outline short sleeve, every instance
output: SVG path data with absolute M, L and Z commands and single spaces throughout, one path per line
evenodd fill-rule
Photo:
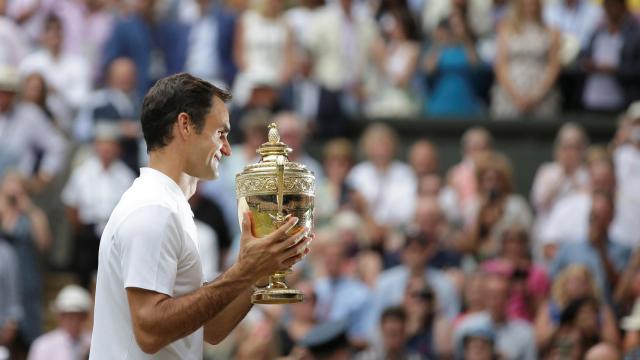
M 182 236 L 177 215 L 167 208 L 156 205 L 142 207 L 134 211 L 121 225 L 116 235 L 121 257 L 121 269 L 123 277 L 124 288 L 134 287 L 153 291 L 173 296 L 174 283 L 176 278 L 178 261 L 181 252 Z

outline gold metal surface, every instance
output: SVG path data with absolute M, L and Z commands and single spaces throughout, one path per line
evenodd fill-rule
M 272 232 L 287 221 L 290 216 L 294 216 L 299 219 L 298 223 L 289 233 L 297 232 L 301 227 L 311 228 L 313 223 L 312 214 L 314 206 L 315 190 L 315 178 L 313 173 L 300 164 L 288 161 L 288 155 L 291 149 L 281 142 L 276 124 L 272 123 L 269 127 L 268 142 L 261 145 L 257 152 L 262 157 L 258 163 L 246 166 L 243 172 L 236 175 L 236 193 L 238 200 L 238 215 L 241 223 L 245 212 L 251 211 L 255 224 L 256 236 L 261 237 L 265 236 Z M 284 269 L 270 276 L 268 287 L 256 290 L 252 296 L 252 302 L 258 304 L 282 304 L 299 302 L 303 301 L 303 294 L 298 290 L 289 288 L 285 281 L 285 276 L 292 270 Z

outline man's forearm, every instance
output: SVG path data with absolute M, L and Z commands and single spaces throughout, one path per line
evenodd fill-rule
M 140 331 L 138 342 L 146 352 L 155 352 L 172 342 L 193 333 L 205 323 L 211 319 L 221 314 L 235 299 L 249 288 L 254 280 L 247 275 L 242 274 L 236 267 L 232 267 L 213 282 L 187 295 L 176 298 L 165 298 L 154 306 L 145 307 L 133 321 L 138 321 L 137 327 Z
M 212 344 L 216 344 L 223 340 L 237 325 L 246 315 L 252 306 L 251 299 L 252 291 L 251 286 L 244 291 L 221 312 L 210 320 L 205 323 L 204 330 L 204 340 Z

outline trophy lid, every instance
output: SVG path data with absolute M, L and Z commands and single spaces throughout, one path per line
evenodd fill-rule
M 281 191 L 285 194 L 304 194 L 313 196 L 315 191 L 315 177 L 312 171 L 308 170 L 304 165 L 296 162 L 290 162 L 288 156 L 292 149 L 288 147 L 285 143 L 281 142 L 277 126 L 274 122 L 269 125 L 268 137 L 268 141 L 260 146 L 256 151 L 261 157 L 258 163 L 246 165 L 242 172 L 236 175 L 236 193 L 238 198 L 249 195 L 261 195 L 278 194 L 279 182 L 278 178 L 283 177 L 283 188 Z

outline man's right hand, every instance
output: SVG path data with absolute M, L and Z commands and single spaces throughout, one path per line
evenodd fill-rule
M 292 217 L 284 224 L 272 233 L 259 239 L 255 234 L 255 226 L 251 212 L 244 213 L 242 225 L 242 231 L 240 243 L 240 251 L 237 264 L 243 271 L 249 274 L 256 281 L 272 274 L 277 271 L 287 269 L 302 259 L 308 252 L 308 245 L 313 237 L 307 234 L 309 229 L 303 227 L 290 234 L 286 234 L 298 223 L 298 218 Z

